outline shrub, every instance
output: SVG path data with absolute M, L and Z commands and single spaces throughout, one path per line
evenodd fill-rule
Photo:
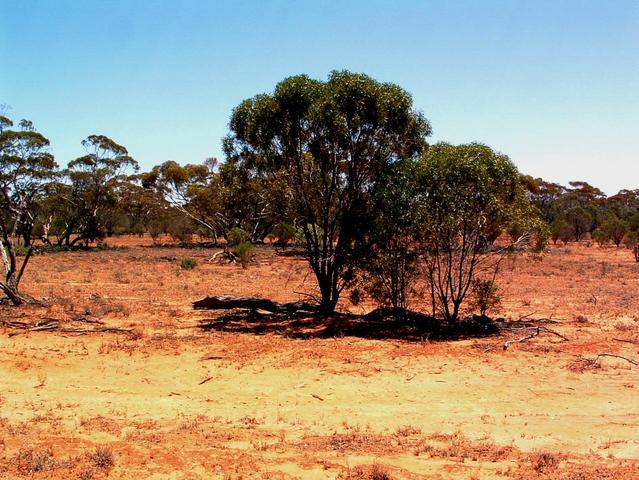
M 488 311 L 493 310 L 499 307 L 501 303 L 501 297 L 499 294 L 499 290 L 494 280 L 486 279 L 474 279 L 472 287 L 472 292 L 474 303 L 482 316 L 485 316 Z
M 615 216 L 608 219 L 601 225 L 600 229 L 605 235 L 606 239 L 610 240 L 614 243 L 616 247 L 619 247 L 627 234 L 629 229 L 627 223 Z
M 547 473 L 556 469 L 560 463 L 560 459 L 554 454 L 550 452 L 537 452 L 531 455 L 531 459 L 534 470 L 539 474 Z
M 93 462 L 94 466 L 98 469 L 109 471 L 114 465 L 114 455 L 111 447 L 107 446 L 97 446 L 94 453 L 89 456 Z
M 227 238 L 229 245 L 234 246 L 238 246 L 243 243 L 248 242 L 249 238 L 249 234 L 241 228 L 237 227 L 233 227 L 227 234 Z
M 632 232 L 625 238 L 625 244 L 633 253 L 635 260 L 639 263 L 639 232 Z
M 197 265 L 197 261 L 192 258 L 189 257 L 185 258 L 181 261 L 180 266 L 182 269 L 189 270 L 194 269 Z
M 298 230 L 294 226 L 286 222 L 282 222 L 274 226 L 269 238 L 276 239 L 274 244 L 281 246 L 285 246 L 295 240 L 298 234 Z
M 167 227 L 167 232 L 175 241 L 186 242 L 191 242 L 194 231 L 192 223 L 188 219 L 176 217 L 171 219 L 171 221 Z
M 572 230 L 570 225 L 562 218 L 557 218 L 551 223 L 550 227 L 551 239 L 555 245 L 560 241 L 564 243 L 568 243 L 572 238 Z
M 602 247 L 607 243 L 609 239 L 609 236 L 601 227 L 597 229 L 592 233 L 592 239 L 595 241 Z
M 379 305 L 390 305 L 398 313 L 407 309 L 409 295 L 415 291 L 415 284 L 420 271 L 418 254 L 415 247 L 416 241 L 416 199 L 418 195 L 415 182 L 417 164 L 412 161 L 402 161 L 395 164 L 384 173 L 372 193 L 373 206 L 367 239 L 361 264 L 365 272 L 363 284 L 372 298 L 376 299 Z
M 392 480 L 392 478 L 385 466 L 378 464 L 373 464 L 371 465 L 359 465 L 339 475 L 337 479 L 346 480 Z
M 235 253 L 239 259 L 241 264 L 243 268 L 247 268 L 250 262 L 253 255 L 254 250 L 254 246 L 248 241 L 240 242 L 235 249 Z
M 24 246 L 25 245 L 18 244 L 14 245 L 14 247 L 15 252 L 16 256 L 22 256 L 22 257 L 26 256 L 29 250 L 29 248 Z

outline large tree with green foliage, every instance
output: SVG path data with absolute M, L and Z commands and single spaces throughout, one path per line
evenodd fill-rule
M 12 120 L 0 115 L 0 254 L 2 265 L 2 276 L 0 280 L 0 290 L 16 305 L 23 303 L 25 298 L 19 293 L 19 284 L 33 250 L 32 246 L 28 241 L 28 249 L 19 259 L 18 252 L 18 236 L 30 236 L 36 221 L 37 206 L 46 187 L 55 175 L 56 166 L 53 156 L 48 152 L 49 141 L 34 129 L 31 122 L 22 119 L 18 129 L 12 129 L 13 125 Z
M 167 161 L 155 167 L 149 172 L 142 175 L 142 186 L 162 196 L 169 205 L 190 219 L 203 229 L 213 238 L 217 240 L 219 236 L 224 235 L 228 227 L 228 219 L 222 207 L 222 188 L 219 177 L 215 170 L 217 163 L 214 159 L 210 159 L 200 164 L 193 164 L 181 165 L 174 161 Z
M 485 239 L 486 235 L 495 228 L 495 219 L 499 220 L 500 230 L 517 229 L 521 235 L 513 241 L 519 244 L 531 242 L 536 231 L 538 240 L 543 240 L 541 222 L 523 188 L 519 172 L 507 156 L 500 154 L 482 144 L 454 145 L 441 143 L 430 147 L 423 157 L 418 175 L 418 192 L 417 203 L 420 215 L 421 243 L 431 288 L 431 299 L 446 321 L 454 321 L 458 319 L 460 308 L 477 275 L 485 274 L 495 268 L 495 253 L 501 254 L 505 249 L 489 250 Z
M 365 230 L 368 196 L 383 172 L 398 159 L 414 157 L 426 147 L 425 137 L 432 131 L 424 117 L 413 109 L 411 96 L 397 85 L 379 82 L 365 75 L 335 70 L 325 82 L 302 75 L 290 77 L 277 84 L 272 94 L 263 94 L 244 101 L 234 109 L 230 122 L 230 133 L 224 142 L 227 156 L 252 175 L 264 175 L 275 183 L 286 186 L 288 209 L 283 215 L 285 220 L 301 229 L 304 235 L 309 263 L 317 279 L 321 297 L 319 301 L 322 311 L 333 312 L 341 292 L 352 277 L 353 260 Z
M 421 226 L 418 221 L 419 210 L 417 206 L 418 194 L 416 178 L 417 162 L 411 158 L 394 163 L 381 177 L 372 192 L 371 220 L 366 243 L 366 253 L 360 262 L 363 272 L 361 276 L 363 285 L 378 303 L 392 306 L 395 317 L 404 315 L 409 303 L 409 296 L 421 271 L 417 238 Z
M 119 191 L 128 180 L 127 169 L 138 170 L 138 164 L 129 154 L 126 148 L 104 135 L 91 135 L 81 142 L 87 153 L 69 163 L 66 172 L 68 183 L 60 185 L 58 193 L 65 203 L 63 222 L 64 226 L 59 236 L 59 243 L 70 245 L 83 241 L 88 242 L 104 238 L 109 232 L 110 215 L 117 204 Z

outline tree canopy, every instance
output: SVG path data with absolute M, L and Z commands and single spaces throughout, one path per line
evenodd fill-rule
M 233 111 L 230 122 L 230 133 L 225 142 L 225 153 L 242 168 L 256 176 L 262 175 L 286 187 L 287 209 L 285 216 L 287 221 L 299 227 L 304 235 L 309 262 L 318 282 L 321 295 L 320 302 L 323 309 L 330 312 L 335 308 L 341 292 L 353 276 L 349 257 L 355 256 L 367 213 L 368 194 L 388 167 L 401 158 L 416 157 L 426 146 L 426 138 L 431 132 L 430 125 L 423 115 L 413 109 L 411 96 L 397 85 L 378 82 L 367 76 L 346 71 L 333 71 L 325 82 L 301 75 L 288 78 L 277 84 L 272 94 L 263 94 L 244 101 Z

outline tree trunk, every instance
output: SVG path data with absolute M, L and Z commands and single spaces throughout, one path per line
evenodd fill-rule
M 327 268 L 328 273 L 316 272 L 316 276 L 320 290 L 321 295 L 319 309 L 324 314 L 330 314 L 334 312 L 339 298 L 339 291 L 337 287 L 337 282 L 338 276 L 333 274 L 332 273 L 332 268 Z
M 14 283 L 10 281 L 6 283 L 0 282 L 0 289 L 10 300 L 14 306 L 22 305 L 25 301 L 23 297 L 18 293 L 16 285 L 15 287 L 10 284 Z

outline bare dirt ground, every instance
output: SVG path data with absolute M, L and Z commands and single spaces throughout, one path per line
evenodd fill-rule
M 95 479 L 238 479 L 243 478 L 302 479 L 490 479 L 494 478 L 639 479 L 639 366 L 605 352 L 639 362 L 639 267 L 628 250 L 582 246 L 553 247 L 542 257 L 527 255 L 503 263 L 500 279 L 504 301 L 499 315 L 514 320 L 551 319 L 535 323 L 569 338 L 568 342 L 542 329 L 540 335 L 523 342 L 515 341 L 533 332 L 532 328 L 513 329 L 498 336 L 442 342 L 343 336 L 303 339 L 273 333 L 263 334 L 201 330 L 199 323 L 215 315 L 212 311 L 192 311 L 190 302 L 210 294 L 260 295 L 281 301 L 304 299 L 294 291 L 312 292 L 314 284 L 303 259 L 277 256 L 264 248 L 249 268 L 208 263 L 212 250 L 144 247 L 136 237 L 109 242 L 128 245 L 126 249 L 89 252 L 64 252 L 34 257 L 24 281 L 25 291 L 47 302 L 47 306 L 0 310 L 0 320 L 32 323 L 58 320 L 72 331 L 28 331 L 0 326 L 0 478 Z M 194 270 L 180 270 L 180 259 L 193 256 L 199 263 Z M 127 328 L 127 333 L 83 333 L 91 328 Z M 362 311 L 344 301 L 340 308 Z

